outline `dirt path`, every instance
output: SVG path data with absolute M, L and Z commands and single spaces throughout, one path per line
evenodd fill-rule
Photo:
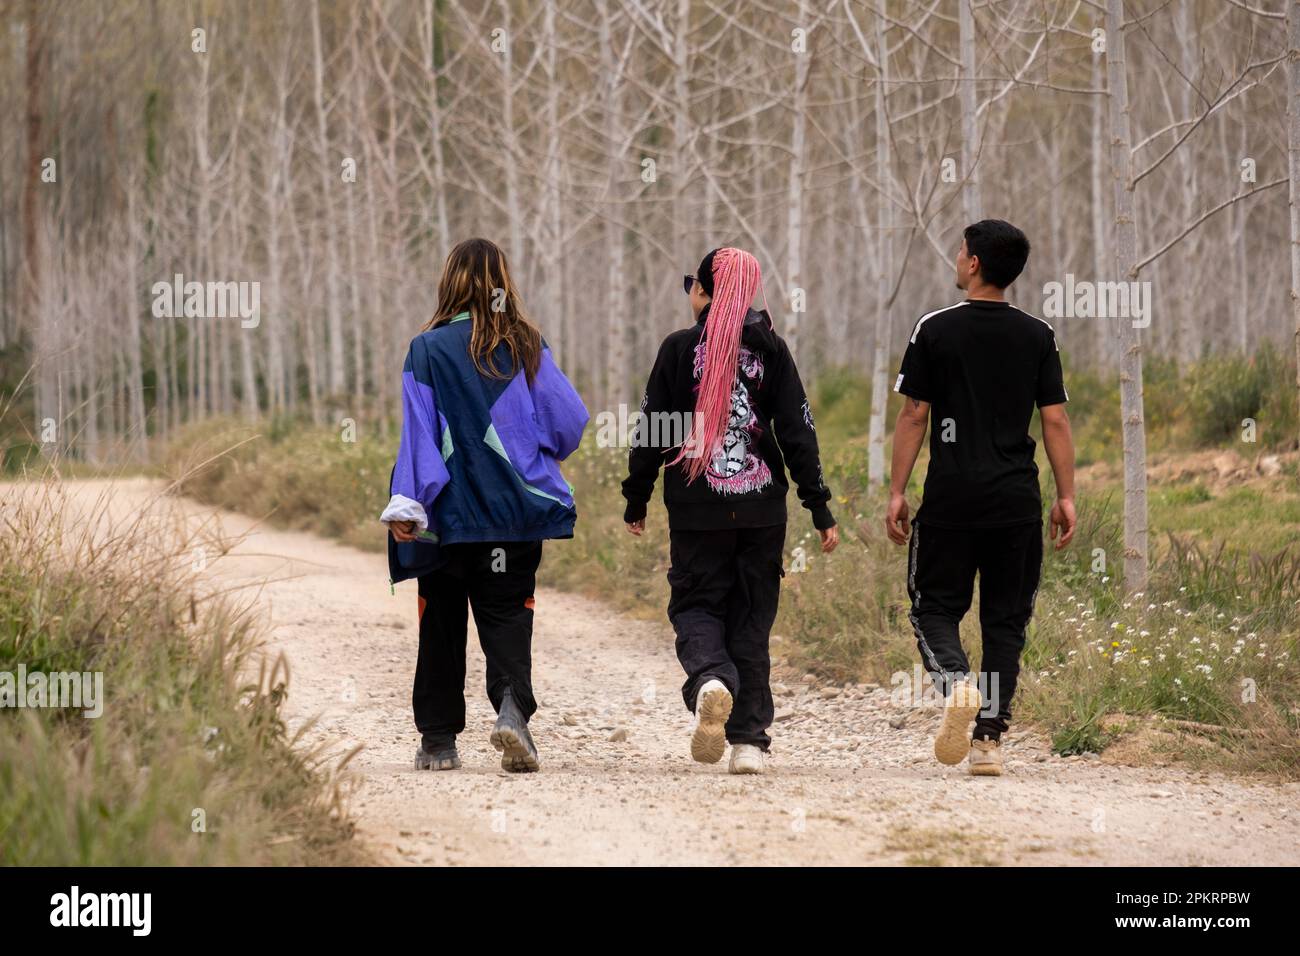
M 803 681 L 778 688 L 778 718 L 767 776 L 731 777 L 723 765 L 703 766 L 690 761 L 679 671 L 667 625 L 631 621 L 597 602 L 550 590 L 538 593 L 534 657 L 539 710 L 531 725 L 544 763 L 540 775 L 506 775 L 488 741 L 493 715 L 483 689 L 484 659 L 470 636 L 467 731 L 460 739 L 463 770 L 420 774 L 411 769 L 417 738 L 410 718 L 409 695 L 417 647 L 415 582 L 389 589 L 384 559 L 301 533 L 259 529 L 209 570 L 222 584 L 273 579 L 261 592 L 271 627 L 270 649 L 286 653 L 291 665 L 289 719 L 321 718 L 311 734 L 340 749 L 365 744 L 353 766 L 362 776 L 352 804 L 361 836 L 384 861 L 419 864 L 1071 864 L 1294 864 L 1300 860 L 1300 784 L 1280 786 L 1170 769 L 1137 769 L 1051 756 L 1033 735 L 1009 740 L 1007 776 L 977 779 L 934 763 L 930 750 L 933 715 L 891 707 L 886 689 L 817 687 Z M 157 490 L 154 482 L 117 481 L 113 508 L 141 508 Z M 231 535 L 255 528 L 248 518 L 223 512 L 219 520 Z M 80 501 L 95 500 L 103 482 L 72 484 Z M 184 502 L 189 515 L 212 515 L 212 509 Z

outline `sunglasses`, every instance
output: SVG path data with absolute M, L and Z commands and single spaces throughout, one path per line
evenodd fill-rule
M 692 293 L 693 287 L 696 281 L 696 277 L 688 274 L 684 276 L 683 284 L 684 292 L 689 295 Z

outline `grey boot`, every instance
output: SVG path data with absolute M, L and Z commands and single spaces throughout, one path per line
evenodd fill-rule
M 498 718 L 490 738 L 492 745 L 502 753 L 502 768 L 508 772 L 518 773 L 535 772 L 540 769 L 538 754 L 528 729 L 526 720 L 508 687 L 504 694 L 498 714 Z
M 438 736 L 430 735 L 424 737 L 415 757 L 415 770 L 449 770 L 458 768 L 462 765 L 456 749 L 454 735 Z

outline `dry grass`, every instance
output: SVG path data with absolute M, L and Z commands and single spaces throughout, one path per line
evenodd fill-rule
M 398 437 L 360 430 L 355 434 L 338 429 L 268 425 L 252 426 L 225 420 L 216 420 L 187 428 L 167 450 L 163 471 L 174 483 L 177 493 L 256 517 L 279 526 L 335 538 L 362 550 L 382 551 L 387 541 L 377 519 L 388 500 L 388 481 Z
M 955 830 L 910 826 L 903 826 L 894 829 L 889 835 L 884 848 L 887 852 L 902 853 L 908 866 L 937 866 L 984 867 L 1001 865 L 1002 860 L 995 841 L 987 836 Z
M 0 709 L 0 863 L 8 865 L 238 865 L 352 863 L 362 859 L 343 805 L 349 782 L 344 764 L 331 767 L 287 730 L 279 711 L 289 682 L 284 660 L 264 660 L 259 651 L 259 625 L 250 594 L 223 593 L 204 577 L 202 556 L 218 556 L 233 546 L 210 525 L 188 526 L 163 497 L 151 508 L 123 514 L 107 493 L 88 507 L 74 503 L 57 480 L 48 476 L 3 486 L 0 519 L 0 670 L 103 672 L 103 716 L 87 719 L 79 709 Z

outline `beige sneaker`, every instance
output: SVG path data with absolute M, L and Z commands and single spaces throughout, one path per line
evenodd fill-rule
M 1002 756 L 1000 750 L 1000 742 L 995 740 L 976 739 L 971 742 L 971 748 L 969 756 L 969 770 L 972 775 L 983 776 L 1002 776 Z
M 719 761 L 726 749 L 725 726 L 733 706 L 732 695 L 720 681 L 712 679 L 704 682 L 697 695 L 696 712 L 696 724 L 693 730 L 690 747 L 693 760 L 704 763 L 715 763 Z
M 982 706 L 982 699 L 978 688 L 972 683 L 965 681 L 957 681 L 945 701 L 943 720 L 934 742 L 934 753 L 939 762 L 948 765 L 958 765 L 970 751 L 970 725 Z
M 764 772 L 764 753 L 758 746 L 749 744 L 737 744 L 732 747 L 729 770 L 733 774 L 760 774 Z

